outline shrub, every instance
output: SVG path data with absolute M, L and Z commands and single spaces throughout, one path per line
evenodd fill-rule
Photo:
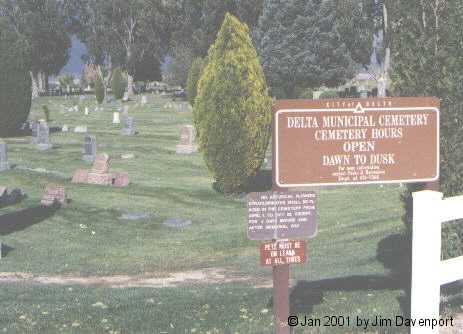
M 199 57 L 194 59 L 191 65 L 188 75 L 188 77 L 186 85 L 186 91 L 187 97 L 191 105 L 194 105 L 194 101 L 196 97 L 197 93 L 197 85 L 199 80 L 201 76 L 202 71 L 205 65 L 204 60 Z
M 0 137 L 14 135 L 19 129 L 21 124 L 27 120 L 30 111 L 31 103 L 31 80 L 29 71 L 30 69 L 30 57 L 27 45 L 17 34 L 10 29 L 8 24 L 0 18 Z
M 121 69 L 119 68 L 118 68 L 114 71 L 111 83 L 112 92 L 114 96 L 114 98 L 118 100 L 122 99 L 124 95 L 125 89 L 127 85 L 125 84 Z
M 216 40 L 209 50 L 207 64 L 198 83 L 198 91 L 194 107 L 194 119 L 200 148 L 207 166 L 217 183 L 218 188 L 227 193 L 242 191 L 251 177 L 255 176 L 263 161 L 270 137 L 272 116 L 271 109 L 272 101 L 269 95 L 264 75 L 255 50 L 250 39 L 248 27 L 232 15 L 227 14 L 221 27 Z
M 321 94 L 319 98 L 321 99 L 325 99 L 338 98 L 339 96 L 338 92 L 333 90 L 326 90 Z
M 297 98 L 302 99 L 313 99 L 313 93 L 312 89 L 308 88 L 304 88 L 306 89 L 300 89 L 297 94 Z
M 99 104 L 103 103 L 105 95 L 105 89 L 104 85 L 103 80 L 100 75 L 97 75 L 95 79 L 95 84 L 94 82 L 95 87 L 94 87 L 96 99 L 98 103 Z

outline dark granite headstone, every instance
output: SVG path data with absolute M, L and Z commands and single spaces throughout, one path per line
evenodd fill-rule
M 88 162 L 92 162 L 95 160 L 96 152 L 97 148 L 96 137 L 92 135 L 86 135 L 84 138 L 84 151 L 83 160 L 87 161 Z

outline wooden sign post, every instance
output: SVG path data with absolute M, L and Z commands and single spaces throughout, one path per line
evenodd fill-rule
M 261 245 L 261 265 L 273 267 L 273 308 L 276 334 L 289 334 L 289 265 L 306 263 L 305 242 L 288 239 L 308 239 L 314 237 L 317 231 L 316 219 L 315 192 L 293 192 L 292 189 L 325 186 L 425 182 L 428 189 L 438 187 L 439 171 L 439 99 L 419 96 L 419 98 L 384 98 L 316 100 L 277 100 L 274 107 L 273 142 L 273 192 L 250 194 L 248 198 L 248 239 L 272 241 Z
M 288 240 L 292 238 L 308 239 L 315 236 L 317 232 L 316 215 L 316 196 L 314 192 L 302 192 L 272 191 L 270 192 L 250 193 L 247 200 L 248 216 L 248 239 L 253 240 L 261 240 L 265 241 L 272 240 L 261 245 L 260 252 L 261 257 L 260 261 L 262 266 L 273 266 L 273 309 L 276 334 L 289 334 L 288 318 L 289 314 L 289 264 L 303 264 L 306 260 L 305 250 L 306 246 L 304 240 Z

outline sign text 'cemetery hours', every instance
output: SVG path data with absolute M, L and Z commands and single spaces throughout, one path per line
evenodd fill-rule
M 439 176 L 438 164 L 439 160 L 439 100 L 432 98 L 385 98 L 383 99 L 305 100 L 285 100 L 277 101 L 275 111 L 275 182 L 280 187 L 318 186 L 344 184 L 411 182 L 424 182 L 437 180 Z

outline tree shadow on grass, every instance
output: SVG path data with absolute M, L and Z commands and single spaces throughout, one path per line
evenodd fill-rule
M 321 304 L 324 299 L 324 293 L 331 291 L 354 291 L 377 290 L 403 290 L 405 295 L 398 297 L 398 302 L 402 312 L 405 316 L 409 316 L 410 310 L 410 298 L 409 300 L 410 285 L 411 263 L 409 253 L 410 242 L 406 235 L 394 234 L 382 239 L 378 244 L 376 258 L 380 262 L 391 272 L 387 275 L 355 275 L 344 277 L 314 281 L 299 281 L 297 285 L 293 288 L 290 294 L 290 314 L 311 314 L 315 305 Z
M 6 257 L 8 254 L 9 253 L 15 249 L 9 246 L 4 244 L 0 244 L 1 250 L 0 248 L 1 257 Z
M 235 194 L 227 194 L 230 196 L 237 196 L 239 197 L 243 195 L 243 193 L 246 194 L 254 192 L 266 192 L 272 190 L 273 182 L 272 170 L 266 170 L 260 169 L 256 175 L 248 179 L 248 184 Z M 224 194 L 223 188 L 222 190 L 217 182 L 212 183 L 212 187 L 216 192 Z
M 23 230 L 31 226 L 39 223 L 53 216 L 59 208 L 58 204 L 50 207 L 40 206 L 29 208 L 16 212 L 5 214 L 0 216 L 0 235 L 7 235 L 19 231 Z

